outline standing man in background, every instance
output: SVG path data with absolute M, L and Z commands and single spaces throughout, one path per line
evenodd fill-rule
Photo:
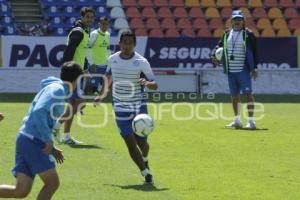
M 104 75 L 102 76 L 104 76 L 106 71 L 107 63 L 108 58 L 110 54 L 110 34 L 108 31 L 109 23 L 109 19 L 106 17 L 101 17 L 98 23 L 99 28 L 91 32 L 89 43 L 89 47 L 90 49 L 88 58 L 90 66 L 89 67 L 89 72 L 92 74 L 96 74 L 96 76 L 92 78 L 89 82 L 92 91 L 88 91 L 94 93 L 96 92 L 99 93 L 100 90 L 103 83 L 103 78 L 98 76 Z
M 72 60 L 76 63 L 80 65 L 83 69 L 87 69 L 87 62 L 86 57 L 89 40 L 89 29 L 92 24 L 94 20 L 95 12 L 92 7 L 83 7 L 80 13 L 81 17 L 80 20 L 76 21 L 74 26 L 69 33 L 67 42 L 67 46 L 64 52 L 63 58 L 63 62 L 72 61 Z M 82 144 L 82 142 L 78 141 L 71 137 L 70 132 L 74 115 L 78 110 L 79 105 L 84 102 L 80 97 L 83 93 L 83 81 L 81 78 L 80 85 L 78 84 L 76 89 L 73 93 L 69 101 L 70 105 L 67 108 L 63 118 L 59 121 L 61 125 L 61 123 L 65 123 L 64 132 L 64 136 L 62 142 L 66 144 L 75 145 Z M 58 137 L 58 128 L 55 133 Z M 61 138 L 56 138 L 59 140 Z M 67 118 L 66 121 L 64 118 Z
M 232 22 L 232 28 L 224 32 L 223 36 L 216 47 L 212 52 L 212 62 L 217 65 L 221 63 L 215 58 L 215 53 L 218 48 L 223 47 L 223 51 L 222 62 L 224 69 L 224 73 L 228 74 L 228 79 L 229 87 L 232 98 L 232 103 L 235 116 L 234 121 L 225 127 L 232 128 L 242 128 L 242 125 L 240 117 L 240 106 L 241 102 L 240 97 L 240 92 L 246 96 L 248 112 L 248 122 L 246 126 L 247 129 L 256 129 L 256 127 L 253 115 L 254 113 L 254 98 L 252 94 L 252 88 L 251 77 L 255 80 L 257 77 L 257 73 L 258 55 L 256 45 L 256 39 L 254 33 L 249 29 L 245 27 L 245 21 L 243 12 L 240 10 L 236 10 L 232 12 L 231 24 Z

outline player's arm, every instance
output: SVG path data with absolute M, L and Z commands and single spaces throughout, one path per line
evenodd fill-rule
M 149 81 L 143 78 L 142 77 L 139 81 L 141 85 L 146 86 L 148 89 L 155 90 L 158 88 L 158 84 L 154 81 L 155 80 Z
M 100 92 L 99 91 L 99 95 L 95 98 L 95 102 L 99 102 L 104 99 L 107 95 L 109 91 L 112 84 L 112 75 L 110 74 L 106 74 L 103 78 L 103 86 Z
M 147 87 L 148 89 L 155 90 L 158 88 L 158 84 L 156 83 L 154 75 L 149 63 L 147 60 L 144 60 L 143 64 L 142 62 L 142 72 L 145 76 L 147 78 L 141 78 L 139 81 L 139 83 L 143 86 Z
M 251 71 L 251 75 L 254 80 L 258 77 L 257 66 L 259 62 L 258 60 L 258 56 L 257 47 L 256 38 L 253 32 L 251 32 L 253 31 L 249 32 L 249 38 L 250 42 L 249 42 L 252 48 L 253 53 L 254 63 L 253 70 Z
M 110 63 L 110 59 L 108 62 L 108 64 L 105 76 L 103 78 L 103 86 L 100 92 L 99 91 L 99 96 L 96 97 L 94 101 L 97 103 L 98 102 L 99 102 L 104 99 L 107 95 L 112 84 L 112 75 Z
M 64 52 L 63 57 L 63 62 L 71 61 L 73 60 L 76 49 L 82 40 L 84 36 L 82 32 L 78 30 L 76 30 L 71 33 L 69 37 L 69 41 L 67 46 Z
M 218 42 L 218 43 L 212 51 L 211 54 L 211 60 L 214 65 L 218 65 L 221 63 L 216 59 L 215 54 L 217 49 L 221 47 L 223 47 L 223 42 L 225 34 L 224 33 L 222 37 Z

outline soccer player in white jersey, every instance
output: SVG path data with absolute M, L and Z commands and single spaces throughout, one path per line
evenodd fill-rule
M 121 50 L 109 57 L 106 75 L 106 79 L 104 82 L 104 86 L 100 94 L 95 100 L 97 102 L 101 101 L 109 87 L 113 83 L 112 91 L 113 97 L 113 108 L 115 112 L 117 126 L 118 126 L 120 133 L 126 144 L 130 155 L 132 159 L 141 171 L 141 173 L 145 178 L 145 183 L 149 184 L 153 184 L 152 176 L 149 169 L 148 160 L 149 145 L 146 138 L 142 138 L 134 134 L 132 127 L 132 121 L 137 114 L 148 112 L 147 111 L 142 95 L 144 86 L 149 89 L 156 90 L 158 86 L 154 79 L 154 76 L 149 63 L 145 58 L 136 52 L 134 50 L 136 43 L 136 37 L 134 33 L 130 32 L 123 32 L 120 37 L 120 41 L 119 43 Z

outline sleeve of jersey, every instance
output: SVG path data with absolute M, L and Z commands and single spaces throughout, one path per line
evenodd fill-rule
M 63 62 L 65 62 L 72 61 L 75 53 L 76 49 L 82 40 L 83 38 L 83 33 L 79 31 L 74 31 L 70 34 L 69 39 L 69 41 L 67 46 L 64 52 L 63 57 Z
M 142 72 L 145 76 L 148 81 L 154 81 L 155 79 L 155 77 L 148 61 L 146 60 L 145 59 L 142 63 Z

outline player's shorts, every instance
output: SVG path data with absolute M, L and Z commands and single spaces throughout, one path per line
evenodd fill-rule
M 243 71 L 242 72 L 232 73 L 228 73 L 228 79 L 230 94 L 234 96 L 240 94 L 240 93 L 245 94 L 251 94 L 252 92 L 252 88 L 251 77 L 249 71 L 244 67 Z
M 35 178 L 35 175 L 46 171 L 55 168 L 55 163 L 54 159 L 52 155 L 47 155 L 42 152 L 42 150 L 45 146 L 44 142 L 25 133 L 20 133 L 17 137 L 16 142 L 15 165 L 15 166 L 12 171 L 13 175 L 16 177 L 17 173 L 22 173 L 33 179 Z
M 92 78 L 88 81 L 87 86 L 91 88 L 92 92 L 95 92 L 100 91 L 103 84 L 103 76 L 105 75 L 107 66 L 105 65 L 97 65 L 96 70 L 96 72 L 93 72 L 91 67 L 89 67 L 89 71 L 92 76 Z
M 129 135 L 134 134 L 137 139 L 144 140 L 148 138 L 146 137 L 141 137 L 135 134 L 132 128 L 132 122 L 135 116 L 139 114 L 147 114 L 147 105 L 145 101 L 144 102 L 141 107 L 139 112 L 118 111 L 115 111 L 115 116 L 117 125 L 120 133 L 123 138 Z

